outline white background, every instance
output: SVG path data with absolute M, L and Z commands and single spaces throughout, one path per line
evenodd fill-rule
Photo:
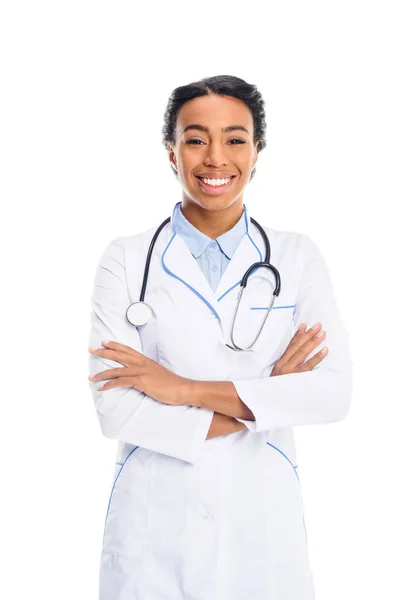
M 153 227 L 168 216 L 182 195 L 161 142 L 162 121 L 169 94 L 177 86 L 211 75 L 231 74 L 256 84 L 266 101 L 268 146 L 260 153 L 255 177 L 245 190 L 244 200 L 256 220 L 275 228 L 306 233 L 318 244 L 328 263 L 342 317 L 349 332 L 354 369 L 354 392 L 349 416 L 339 423 L 295 428 L 310 552 L 318 600 L 399 598 L 399 485 L 398 282 L 399 124 L 399 25 L 394 2 L 321 1 L 205 4 L 182 2 L 151 4 L 115 1 L 22 2 L 3 2 L 0 15 L 1 89 L 1 248 L 2 270 L 1 486 L 2 544 L 0 595 L 8 600 L 32 597 L 95 600 L 102 531 L 109 495 L 117 443 L 101 436 L 87 379 L 90 294 L 96 264 L 110 239 Z

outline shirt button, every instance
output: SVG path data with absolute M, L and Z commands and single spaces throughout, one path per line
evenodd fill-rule
M 217 266 L 215 265 L 212 266 L 212 271 L 215 272 L 217 271 Z
M 215 248 L 217 246 L 217 242 L 216 241 L 212 241 L 210 244 L 211 247 Z

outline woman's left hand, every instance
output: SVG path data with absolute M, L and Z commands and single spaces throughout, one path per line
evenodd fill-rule
M 101 390 L 107 390 L 119 387 L 132 387 L 165 404 L 176 405 L 182 405 L 187 403 L 188 391 L 190 380 L 179 376 L 148 357 L 128 346 L 112 341 L 101 341 L 105 348 L 89 348 L 89 352 L 95 356 L 99 356 L 119 362 L 123 366 L 106 370 L 88 377 L 89 381 L 96 382 L 105 379 L 109 380 L 97 389 Z

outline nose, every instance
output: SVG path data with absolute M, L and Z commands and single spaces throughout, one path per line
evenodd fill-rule
M 227 161 L 224 155 L 223 148 L 221 144 L 217 143 L 210 143 L 208 153 L 204 161 L 207 166 L 219 167 L 223 165 L 227 166 Z

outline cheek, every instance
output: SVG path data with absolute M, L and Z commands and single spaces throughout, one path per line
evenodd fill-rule
M 192 177 L 192 171 L 198 164 L 202 162 L 202 153 L 198 148 L 197 151 L 181 145 L 181 149 L 179 152 L 179 157 L 178 164 L 181 172 L 186 178 Z
M 241 160 L 237 157 L 233 157 L 230 163 L 238 172 L 238 176 L 236 179 L 236 186 L 240 186 L 243 187 L 248 181 L 250 177 L 251 171 L 251 159 L 250 161 L 246 158 Z
M 200 189 L 196 178 L 193 174 L 193 172 L 198 166 L 198 162 L 191 164 L 186 163 L 181 165 L 179 173 L 180 173 L 179 178 L 182 187 L 189 189 L 196 190 Z

